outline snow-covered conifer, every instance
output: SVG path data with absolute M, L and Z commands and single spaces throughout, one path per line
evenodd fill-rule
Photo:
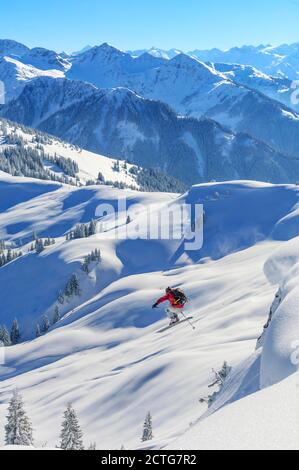
M 11 343 L 13 344 L 17 344 L 20 338 L 20 332 L 18 323 L 17 319 L 14 319 L 11 330 L 10 339 L 11 337 Z
M 153 439 L 152 422 L 152 417 L 150 412 L 148 412 L 146 416 L 143 428 L 142 442 L 145 442 Z
M 42 252 L 43 250 L 44 252 L 44 244 L 43 240 L 39 239 L 41 240 L 37 240 L 35 244 L 35 247 L 36 251 L 38 254 Z
M 41 332 L 44 333 L 45 333 L 49 330 L 50 326 L 50 322 L 48 317 L 45 313 L 45 315 L 43 315 L 41 325 Z
M 83 439 L 83 434 L 81 429 L 79 423 L 76 413 L 71 404 L 68 404 L 66 411 L 64 413 L 64 418 L 62 423 L 61 438 L 61 449 L 66 450 L 84 450 L 83 442 L 82 437 Z
M 30 421 L 25 412 L 24 407 L 23 401 L 21 396 L 16 389 L 12 397 L 9 405 L 7 419 L 7 423 L 5 426 L 5 441 L 6 445 L 33 446 L 33 435 L 32 426 Z
M 36 336 L 37 338 L 41 336 L 41 331 L 40 326 L 38 323 L 36 326 Z
M 54 311 L 52 322 L 53 325 L 57 323 L 60 319 L 61 318 L 60 315 L 58 306 L 56 304 Z
M 10 334 L 9 333 L 5 325 L 0 327 L 0 342 L 5 346 L 10 346 L 11 344 Z

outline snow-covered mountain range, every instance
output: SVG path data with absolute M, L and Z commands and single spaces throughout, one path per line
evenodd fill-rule
M 240 47 L 234 47 L 227 50 L 223 50 L 216 48 L 206 50 L 194 49 L 185 53 L 191 57 L 195 57 L 204 62 L 219 62 L 233 64 L 251 65 L 260 70 L 268 74 L 276 76 L 286 76 L 292 79 L 298 78 L 299 62 L 299 42 L 291 44 L 284 44 L 277 46 L 265 45 L 253 46 L 247 45 Z M 132 51 L 127 51 L 133 56 L 138 56 L 147 52 L 156 57 L 162 57 L 166 59 L 171 59 L 176 55 L 182 52 L 178 49 L 165 50 L 154 47 L 147 49 Z
M 296 112 L 298 105 L 291 99 L 293 92 L 290 79 L 270 76 L 249 65 L 218 63 L 203 63 L 199 59 L 180 53 L 169 59 L 146 52 L 134 57 L 107 44 L 90 48 L 76 55 L 69 56 L 40 48 L 22 51 L 22 47 L 5 40 L 1 49 L 6 53 L 0 60 L 0 76 L 6 87 L 6 105 L 1 105 L 0 114 L 4 117 L 43 130 L 89 150 L 118 158 L 125 158 L 146 167 L 157 168 L 189 183 L 214 179 L 251 178 L 260 180 L 293 182 L 298 180 L 299 130 L 299 116 Z M 206 121 L 207 117 L 224 126 L 225 131 L 215 124 Z M 188 161 L 188 169 L 182 170 L 181 161 Z M 195 117 L 201 121 L 189 120 L 181 116 Z M 266 161 L 275 161 L 270 171 Z M 217 129 L 216 133 L 208 131 L 211 127 Z M 281 178 L 275 178 L 277 170 Z M 242 132 L 249 135 L 245 140 Z M 223 132 L 228 135 L 223 140 Z M 251 155 L 248 162 L 248 151 Z
M 6 117 L 47 132 L 88 150 L 105 155 L 122 158 L 144 167 L 151 167 L 162 171 L 190 184 L 200 181 L 235 179 L 239 178 L 261 180 L 273 182 L 296 182 L 299 174 L 299 160 L 288 156 L 248 134 L 233 132 L 214 121 L 206 118 L 198 119 L 177 115 L 174 111 L 162 102 L 146 99 L 126 88 L 98 89 L 91 85 L 66 79 L 38 78 L 25 87 L 20 97 L 2 108 L 1 114 Z M 299 122 L 290 118 L 288 134 L 295 133 Z M 295 137 L 292 142 L 292 149 L 297 147 Z M 267 112 L 272 112 L 272 107 Z

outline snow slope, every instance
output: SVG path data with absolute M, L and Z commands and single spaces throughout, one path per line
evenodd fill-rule
M 169 445 L 168 449 L 230 450 L 298 450 L 298 429 L 297 420 L 299 411 L 298 396 L 299 374 L 294 374 L 277 385 L 258 392 L 228 406 L 208 418 L 198 425 L 194 426 L 187 432 Z
M 269 75 L 249 65 L 217 63 L 209 65 L 213 65 L 215 69 L 237 83 L 258 91 L 273 99 L 278 101 L 295 110 L 298 111 L 298 104 L 291 98 L 294 91 L 292 87 L 292 81 L 286 77 L 277 77 Z
M 31 65 L 25 64 L 16 58 L 5 56 L 0 58 L 0 78 L 5 86 L 5 101 L 6 103 L 19 96 L 26 84 L 30 82 L 32 79 L 43 76 L 46 76 L 54 78 L 60 78 L 64 76 L 64 72 L 60 70 L 52 69 L 41 70 Z
M 207 411 L 205 405 L 199 404 L 199 398 L 206 395 L 212 379 L 211 368 L 219 369 L 225 359 L 234 367 L 237 376 L 224 401 L 239 399 L 238 385 L 241 380 L 243 393 L 252 393 L 250 400 L 256 399 L 257 415 L 261 406 L 256 390 L 259 386 L 255 368 L 260 352 L 253 356 L 255 344 L 264 324 L 277 287 L 268 281 L 263 272 L 264 263 L 277 247 L 284 245 L 286 240 L 295 236 L 294 229 L 285 226 L 285 219 L 293 215 L 298 203 L 298 189 L 294 186 L 276 186 L 252 182 L 214 183 L 195 186 L 186 195 L 149 194 L 130 191 L 121 193 L 129 198 L 129 204 L 141 202 L 155 210 L 173 203 L 203 202 L 206 214 L 204 248 L 196 252 L 184 251 L 177 241 L 129 240 L 115 240 L 113 220 L 109 219 L 108 231 L 89 238 L 68 242 L 59 237 L 74 223 L 90 219 L 99 201 L 109 201 L 115 205 L 120 192 L 109 188 L 93 188 L 49 187 L 42 181 L 39 190 L 41 194 L 18 204 L 11 201 L 10 208 L 1 214 L 1 230 L 6 232 L 5 238 L 26 237 L 34 229 L 43 233 L 51 232 L 57 243 L 39 255 L 29 254 L 1 268 L 1 320 L 10 323 L 14 316 L 18 317 L 23 330 L 27 329 L 27 342 L 6 349 L 6 362 L 0 369 L 2 381 L 0 387 L 0 430 L 3 422 L 11 389 L 17 386 L 22 393 L 35 428 L 37 446 L 57 444 L 62 412 L 70 400 L 76 409 L 85 433 L 85 444 L 95 440 L 100 448 L 138 448 L 143 420 L 148 410 L 152 411 L 156 446 L 170 445 L 194 423 L 190 432 L 196 439 L 197 419 Z M 42 313 L 53 311 L 57 289 L 70 273 L 76 272 L 83 256 L 96 247 L 101 249 L 103 262 L 92 269 L 90 275 L 81 278 L 82 295 L 63 307 L 64 318 L 45 336 L 32 340 L 32 327 Z M 195 332 L 186 324 L 161 334 L 156 333 L 166 322 L 163 309 L 152 311 L 151 305 L 167 285 L 180 285 L 191 299 L 186 311 L 194 316 Z M 31 192 L 39 182 L 1 175 L 2 184 L 20 185 L 19 194 Z M 191 440 L 177 442 L 179 447 L 195 445 Z M 245 447 L 255 444 L 243 433 Z M 140 223 L 146 214 L 145 207 L 137 219 Z M 120 231 L 125 230 L 124 218 L 122 213 Z M 248 373 L 253 381 L 249 388 Z M 229 407 L 217 413 L 228 413 Z
M 88 182 L 97 180 L 99 173 L 101 173 L 106 181 L 113 183 L 119 182 L 138 189 L 139 185 L 136 180 L 136 176 L 129 171 L 137 167 L 131 164 L 127 164 L 125 169 L 121 163 L 119 171 L 115 171 L 114 167 L 118 160 L 110 158 L 84 150 L 78 147 L 64 142 L 54 137 L 42 133 L 38 133 L 33 130 L 4 120 L 0 120 L 0 156 L 2 150 L 9 146 L 18 148 L 18 144 L 10 144 L 10 140 L 14 141 L 18 136 L 23 140 L 24 145 L 32 149 L 38 149 L 42 148 L 45 155 L 52 157 L 63 157 L 71 160 L 77 164 L 79 170 L 76 176 L 80 184 L 84 185 Z M 52 171 L 53 175 L 59 175 L 63 173 L 61 169 L 56 167 L 45 159 L 44 166 Z
M 289 242 L 286 246 L 278 249 L 267 262 L 265 266 L 265 272 L 270 281 L 280 286 L 280 302 L 276 309 L 272 320 L 264 335 L 260 382 L 262 388 L 270 386 L 280 381 L 293 374 L 299 370 L 299 340 L 298 336 L 299 322 L 299 282 L 299 238 L 297 237 Z M 296 220 L 298 227 L 298 211 L 297 209 Z
M 265 263 L 264 272 L 270 283 L 280 288 L 271 309 L 272 317 L 269 325 L 258 342 L 258 349 L 247 361 L 235 368 L 226 381 L 220 394 L 209 410 L 191 428 L 170 444 L 171 449 L 258 449 L 298 449 L 298 433 L 297 418 L 299 410 L 298 403 L 299 369 L 298 312 L 299 290 L 298 286 L 299 262 L 299 237 L 297 236 L 275 250 Z M 298 210 L 295 209 L 286 219 L 290 222 L 284 225 L 285 234 L 290 234 L 291 218 L 298 229 Z

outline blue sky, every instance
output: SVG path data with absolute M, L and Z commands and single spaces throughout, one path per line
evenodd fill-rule
M 94 45 L 106 42 L 123 49 L 147 48 L 153 46 L 164 48 L 176 47 L 186 51 L 191 49 L 216 47 L 227 48 L 235 45 L 269 43 L 276 44 L 299 41 L 299 0 L 253 0 L 249 1 L 239 0 L 127 0 L 48 0 L 2 0 L 0 12 L 0 38 L 13 38 L 31 47 L 42 46 L 59 51 L 64 50 L 68 52 L 79 49 L 88 44 Z

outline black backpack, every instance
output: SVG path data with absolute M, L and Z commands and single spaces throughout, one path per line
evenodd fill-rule
M 180 304 L 185 305 L 188 301 L 188 300 L 184 292 L 179 288 L 174 288 L 176 289 L 172 289 L 172 292 L 174 296 L 176 305 L 177 304 Z

